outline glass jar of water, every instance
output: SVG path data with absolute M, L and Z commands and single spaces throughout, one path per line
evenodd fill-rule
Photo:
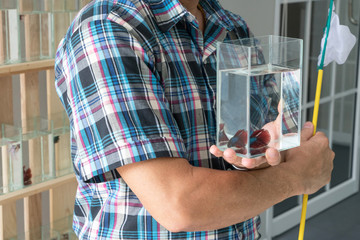
M 240 157 L 252 158 L 264 155 L 269 146 L 280 151 L 299 146 L 300 144 L 302 64 L 303 44 L 302 40 L 278 36 L 264 36 L 253 38 L 241 39 L 233 41 L 221 42 L 217 43 L 217 98 L 216 102 L 217 124 L 217 146 L 223 151 L 228 148 L 232 148 Z

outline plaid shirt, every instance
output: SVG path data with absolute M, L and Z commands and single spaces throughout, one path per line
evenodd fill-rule
M 95 0 L 80 11 L 59 46 L 56 57 L 56 89 L 70 119 L 71 133 L 71 146 L 74 168 L 79 184 L 76 195 L 73 226 L 74 230 L 80 239 L 256 239 L 260 236 L 257 231 L 260 221 L 258 217 L 226 228 L 213 231 L 171 233 L 159 224 L 147 211 L 136 196 L 118 174 L 115 169 L 124 165 L 159 157 L 179 157 L 187 159 L 193 166 L 227 170 L 229 166 L 222 160 L 211 155 L 208 148 L 216 142 L 215 104 L 216 82 L 216 41 L 221 41 L 249 37 L 249 31 L 242 18 L 223 9 L 216 0 L 200 0 L 201 4 L 206 13 L 207 22 L 204 36 L 200 31 L 194 17 L 176 0 Z

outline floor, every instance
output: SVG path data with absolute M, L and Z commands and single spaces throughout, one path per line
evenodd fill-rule
M 360 192 L 346 199 L 329 209 L 307 220 L 305 230 L 304 239 L 313 240 L 360 240 Z M 272 239 L 274 240 L 293 240 L 298 239 L 298 227 L 296 227 Z
M 309 240 L 360 240 L 360 191 L 358 193 L 346 199 L 321 213 L 306 221 L 304 239 Z M 334 143 L 333 148 L 336 154 L 334 162 L 334 169 L 332 177 L 331 184 L 336 185 L 342 182 L 348 178 L 348 169 L 351 168 L 351 164 L 348 160 L 352 158 L 350 153 L 351 149 L 347 146 L 337 144 L 336 146 Z M 294 240 L 298 238 L 299 227 L 297 226 L 272 239 L 274 240 Z M 282 204 L 273 209 L 280 213 L 285 211 L 293 206 L 298 202 L 293 199 L 289 199 Z

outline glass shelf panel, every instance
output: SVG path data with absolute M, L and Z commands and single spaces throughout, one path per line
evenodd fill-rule
M 29 13 L 38 13 L 51 12 L 52 10 L 53 3 L 52 0 L 31 0 L 33 1 L 32 6 L 32 11 L 26 12 Z
M 18 0 L 18 4 L 20 13 L 30 12 L 33 11 L 33 0 Z
M 56 177 L 58 177 L 73 173 L 73 169 L 71 156 L 70 145 L 70 132 L 67 132 L 60 135 L 55 136 L 53 141 L 54 145 L 54 151 L 55 171 Z
M 0 10 L 0 65 L 5 63 L 6 45 L 6 27 L 4 26 L 5 24 L 5 17 L 3 11 Z
M 52 134 L 53 132 L 53 122 L 44 118 L 38 117 L 36 117 L 29 120 L 23 120 L 22 129 L 22 137 L 23 141 L 27 141 L 34 138 L 39 137 L 37 136 Z
M 57 135 L 69 132 L 70 130 L 70 126 L 68 117 L 65 111 L 63 111 L 61 112 L 55 113 L 51 115 L 51 119 L 53 122 L 53 127 L 54 135 Z
M 55 45 L 56 45 L 59 43 L 66 33 L 68 28 L 70 25 L 72 19 L 71 18 L 71 14 L 68 12 L 56 12 L 52 14 L 53 18 L 53 26 L 52 31 L 53 29 L 53 34 L 52 34 Z M 56 28 L 56 32 L 55 30 Z
M 37 229 L 33 229 L 27 233 L 23 233 L 13 237 L 9 238 L 9 240 L 23 240 L 27 239 L 50 240 L 79 240 L 72 229 L 72 220 L 73 216 L 71 215 L 69 216 L 55 221 L 51 224 L 46 224 Z
M 0 195 L 3 194 L 20 189 L 24 186 L 23 177 L 22 161 L 21 140 L 21 129 L 13 126 L 3 124 L 1 128 L 0 151 L 0 166 L 1 170 L 0 175 Z
M 53 57 L 53 50 L 51 32 L 51 13 L 32 13 L 30 14 L 23 14 L 20 21 L 21 30 L 20 34 L 24 40 L 22 46 L 23 49 L 20 61 L 31 61 L 44 59 L 48 59 Z
M 81 8 L 90 3 L 92 1 L 90 0 L 80 0 L 80 4 L 79 2 L 80 6 L 80 8 Z
M 78 9 L 78 1 L 74 0 L 65 0 L 65 7 L 66 11 L 77 11 Z
M 73 171 L 71 156 L 70 143 L 70 133 L 69 122 L 68 117 L 65 111 L 53 114 L 51 118 L 54 124 L 54 130 L 53 128 L 54 137 L 53 141 L 54 147 L 54 153 L 55 169 L 57 177 L 66 175 L 72 173 Z
M 41 0 L 43 3 L 43 7 L 44 11 L 49 12 L 51 12 L 53 8 L 53 0 Z
M 52 17 L 50 13 L 43 13 L 41 16 L 41 35 L 40 33 L 41 39 L 41 54 L 40 58 L 42 59 L 49 58 L 53 58 L 54 56 L 54 46 L 52 37 L 51 32 L 52 34 L 51 25 Z
M 38 117 L 23 122 L 22 128 L 12 126 L 3 124 L 1 128 L 0 147 L 0 195 L 17 190 L 58 177 L 67 175 L 73 173 L 73 169 L 70 151 L 70 131 L 68 118 L 65 111 L 57 114 L 53 114 L 50 120 Z
M 11 64 L 30 61 L 39 60 L 54 58 L 54 50 L 52 34 L 52 17 L 50 13 L 39 13 L 23 14 L 19 16 L 17 9 L 9 9 L 0 11 L 0 22 L 2 23 L 0 27 L 0 44 L 1 49 L 0 64 Z
M 0 65 L 4 65 L 34 61 L 54 58 L 57 45 L 65 34 L 72 20 L 79 10 L 84 5 L 81 3 L 88 1 L 72 0 L 19 0 L 15 1 L 4 0 L 0 0 Z
M 66 1 L 64 0 L 53 0 L 53 12 L 64 12 L 66 9 Z
M 32 229 L 31 231 L 24 233 L 20 234 L 17 236 L 15 236 L 8 239 L 10 240 L 24 240 L 28 239 L 47 240 L 65 240 L 65 239 L 61 237 L 60 233 L 52 229 L 47 225 L 37 229 Z
M 22 142 L 23 150 L 23 159 L 25 170 L 31 172 L 31 178 L 27 185 L 39 183 L 51 179 L 55 177 L 55 170 L 53 154 L 54 150 L 52 142 L 53 136 L 53 122 L 46 119 L 40 118 L 34 118 L 28 121 L 23 121 L 23 137 Z
M 0 12 L 1 21 L 2 23 L 0 29 L 1 29 L 0 34 L 0 40 L 2 47 L 0 61 L 4 63 L 11 63 L 19 61 L 21 57 L 20 54 L 21 52 L 19 36 L 20 30 L 20 23 L 17 9 L 2 9 Z
M 64 239 L 76 240 L 78 239 L 73 230 L 72 229 L 73 216 L 71 214 L 70 216 L 57 220 L 52 223 L 53 228 L 56 232 L 60 233 L 61 238 Z
M 18 1 L 10 0 L 0 0 L 0 9 L 4 10 L 5 9 L 17 9 L 18 7 Z

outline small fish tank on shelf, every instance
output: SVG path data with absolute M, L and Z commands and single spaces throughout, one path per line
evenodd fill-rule
M 21 189 L 28 181 L 25 173 L 27 169 L 24 168 L 22 157 L 22 151 L 20 150 L 22 147 L 22 141 L 21 128 L 5 124 L 1 124 L 0 149 L 0 195 L 4 194 Z
M 300 145 L 302 67 L 303 43 L 301 39 L 290 38 L 278 36 L 264 36 L 217 43 L 217 98 L 216 102 L 217 136 L 216 143 L 221 151 L 231 148 L 241 157 L 252 158 L 263 156 L 268 148 L 275 148 L 280 151 L 296 147 Z

